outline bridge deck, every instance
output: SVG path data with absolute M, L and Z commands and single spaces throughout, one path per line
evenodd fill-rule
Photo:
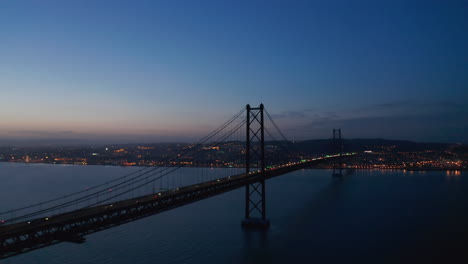
M 84 242 L 83 236 L 96 232 L 175 208 L 242 187 L 248 184 L 260 181 L 308 167 L 337 157 L 337 155 L 303 161 L 269 169 L 263 175 L 258 171 L 235 175 L 228 177 L 158 193 L 92 207 L 85 208 L 44 218 L 44 217 L 28 221 L 0 226 L 0 259 L 15 255 L 65 241 L 79 243 Z

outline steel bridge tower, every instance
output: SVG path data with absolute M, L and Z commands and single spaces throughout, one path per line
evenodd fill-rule
M 335 177 L 342 177 L 342 155 L 343 149 L 342 138 L 341 129 L 333 129 L 333 139 L 332 143 L 334 151 L 335 153 L 339 155 L 338 162 L 333 163 L 333 174 L 331 174 Z
M 264 127 L 264 105 L 262 104 L 258 107 L 252 107 L 248 104 L 246 107 L 247 118 L 246 116 L 246 174 L 250 173 L 251 169 L 254 168 L 261 170 L 262 178 L 260 181 L 252 183 L 246 185 L 245 202 L 245 218 L 242 222 L 242 227 L 268 228 L 270 224 L 268 219 L 266 217 L 266 212 L 265 181 L 264 177 L 265 165 Z

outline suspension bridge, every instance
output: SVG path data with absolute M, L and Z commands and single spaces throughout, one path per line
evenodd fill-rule
M 159 165 L 139 168 L 128 174 L 117 176 L 101 184 L 35 204 L 0 212 L 0 258 L 5 258 L 63 242 L 84 243 L 86 235 L 107 229 L 214 196 L 240 188 L 245 188 L 245 218 L 241 224 L 247 228 L 268 228 L 269 222 L 266 212 L 266 189 L 265 180 L 326 162 L 335 164 L 333 176 L 341 176 L 341 160 L 343 156 L 350 156 L 354 153 L 342 153 L 341 130 L 332 131 L 335 144 L 334 152 L 327 155 L 312 157 L 303 157 L 292 141 L 285 137 L 262 103 L 258 108 L 248 105 L 219 127 L 197 142 L 187 147 L 175 157 L 169 157 Z M 204 167 L 181 174 L 176 172 L 182 168 L 194 164 L 205 164 L 213 158 L 212 150 L 218 150 L 227 144 L 230 144 L 228 159 L 224 161 L 226 167 L 215 174 L 205 171 L 211 169 Z

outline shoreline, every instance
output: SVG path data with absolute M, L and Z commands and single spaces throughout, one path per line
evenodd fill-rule
M 433 171 L 468 171 L 468 168 L 457 168 L 459 169 L 451 168 L 407 168 L 391 168 L 387 169 L 377 168 L 347 168 L 345 167 L 341 170 L 353 170 L 357 171 L 361 170 L 366 171 L 372 170 L 385 171 L 400 171 L 405 172 L 422 171 L 426 172 Z M 0 163 L 23 164 L 29 164 L 52 165 L 57 165 L 80 166 L 106 166 L 125 167 L 129 168 L 134 167 L 159 167 L 155 165 L 130 165 L 108 164 L 84 164 L 62 163 L 35 162 L 27 162 L 5 161 L 0 161 Z M 215 166 L 182 166 L 180 167 L 193 168 L 213 168 L 236 169 L 246 168 L 244 167 L 237 167 Z M 333 170 L 333 168 L 324 168 L 312 167 L 307 169 Z

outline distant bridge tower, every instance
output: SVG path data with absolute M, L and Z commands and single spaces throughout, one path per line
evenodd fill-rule
M 249 105 L 246 106 L 247 113 L 246 124 L 246 171 L 247 175 L 253 167 L 259 168 L 262 173 L 262 177 L 259 181 L 246 185 L 245 210 L 245 218 L 242 222 L 242 227 L 268 228 L 270 223 L 266 216 L 265 179 L 264 181 L 265 161 L 264 132 L 264 107 L 261 103 L 259 107 L 254 108 Z
M 333 152 L 338 155 L 339 155 L 339 157 L 335 163 L 333 165 L 333 174 L 331 174 L 335 177 L 341 177 L 342 175 L 342 155 L 343 149 L 342 138 L 341 129 L 333 129 L 333 139 L 332 143 L 333 147 Z

